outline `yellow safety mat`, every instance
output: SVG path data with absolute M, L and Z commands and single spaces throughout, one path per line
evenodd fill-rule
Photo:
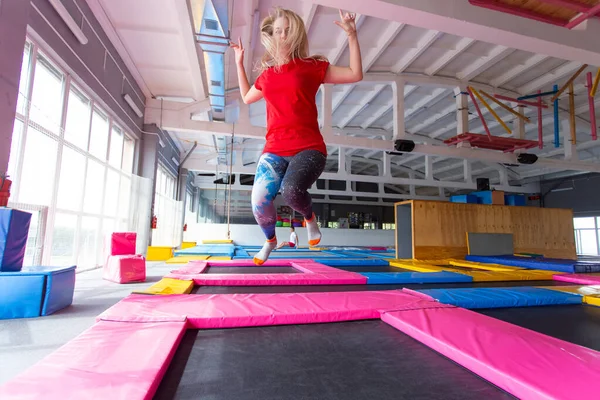
M 474 262 L 463 260 L 449 260 L 450 265 L 460 267 L 485 270 L 492 271 L 508 271 L 523 270 L 524 268 L 515 267 L 498 264 L 490 264 Z
M 180 256 L 171 258 L 165 261 L 168 264 L 185 264 L 189 262 L 190 261 L 196 261 L 205 260 L 209 259 L 210 255 L 191 255 L 187 256 Z
M 147 248 L 146 261 L 165 261 L 169 259 L 173 256 L 173 248 L 169 247 L 154 246 L 150 246 Z
M 552 277 L 557 273 L 554 271 L 536 270 L 522 269 L 524 270 L 506 271 L 453 271 L 472 276 L 474 282 L 510 281 L 545 280 L 552 280 Z
M 160 295 L 185 294 L 189 294 L 193 288 L 194 284 L 193 280 L 187 281 L 177 279 L 167 278 L 163 278 L 158 282 L 151 286 L 147 289 L 142 291 L 134 291 L 133 293 L 143 294 Z

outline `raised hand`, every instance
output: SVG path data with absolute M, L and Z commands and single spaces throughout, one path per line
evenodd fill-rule
M 245 49 L 243 47 L 240 36 L 239 38 L 238 36 L 238 43 L 231 42 L 230 44 L 230 48 L 233 48 L 235 52 L 235 61 L 237 65 L 243 65 L 244 53 Z
M 356 24 L 355 22 L 356 14 L 352 13 L 348 13 L 344 14 L 340 8 L 339 12 L 340 16 L 340 21 L 334 21 L 334 23 L 342 28 L 347 34 L 349 36 L 356 33 Z

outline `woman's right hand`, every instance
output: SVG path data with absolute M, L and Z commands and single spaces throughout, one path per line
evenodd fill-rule
M 240 66 L 243 65 L 244 51 L 245 50 L 243 47 L 240 36 L 239 38 L 238 36 L 238 43 L 235 43 L 231 42 L 230 44 L 230 48 L 233 48 L 235 52 L 235 59 L 236 65 Z

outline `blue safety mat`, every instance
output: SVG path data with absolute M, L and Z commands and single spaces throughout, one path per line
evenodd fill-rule
M 0 272 L 15 271 L 19 271 L 23 264 L 31 217 L 30 213 L 8 208 L 0 208 Z
M 445 271 L 439 272 L 392 272 L 388 273 L 380 272 L 365 272 L 359 273 L 368 279 L 367 284 L 414 284 L 439 283 L 472 282 L 472 277 L 463 274 Z
M 239 246 L 236 246 L 234 252 L 235 256 L 238 256 L 249 257 L 248 251 L 246 249 Z
M 174 253 L 175 256 L 195 255 L 225 256 L 233 257 L 235 252 L 235 246 L 232 244 L 211 244 L 209 245 L 199 245 L 186 249 L 180 250 L 176 250 Z
M 581 304 L 583 299 L 581 295 L 540 288 L 530 287 L 515 287 L 511 288 L 466 288 L 444 289 L 430 289 L 416 290 L 419 292 L 427 295 L 442 303 L 470 309 L 520 307 L 573 304 Z
M 336 253 L 346 256 L 353 257 L 372 257 L 388 259 L 392 259 L 396 258 L 395 253 L 391 251 L 389 252 L 382 252 L 384 251 L 377 252 L 366 250 L 362 251 L 336 251 Z
M 581 273 L 600 272 L 600 262 L 595 262 L 579 261 L 560 259 L 534 258 L 514 256 L 515 255 L 495 256 L 478 256 L 468 255 L 464 258 L 469 261 L 487 263 L 494 263 L 511 266 L 533 269 L 537 269 L 557 271 L 571 273 Z
M 347 267 L 354 266 L 388 266 L 389 262 L 383 259 L 371 258 L 320 258 L 316 257 L 314 261 L 325 265 L 334 267 L 347 266 Z

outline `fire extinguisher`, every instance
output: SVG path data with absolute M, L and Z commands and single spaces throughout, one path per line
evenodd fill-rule
M 11 183 L 12 183 L 10 179 L 8 179 L 8 175 L 6 175 L 2 173 L 0 173 L 0 207 L 5 207 L 8 205 L 8 201 L 10 196 L 10 191 Z
M 183 229 L 184 232 L 188 231 L 187 230 L 187 224 L 188 223 L 184 224 Z
M 157 227 L 157 217 L 154 215 L 152 218 L 151 223 L 151 227 L 152 229 L 156 229 Z

